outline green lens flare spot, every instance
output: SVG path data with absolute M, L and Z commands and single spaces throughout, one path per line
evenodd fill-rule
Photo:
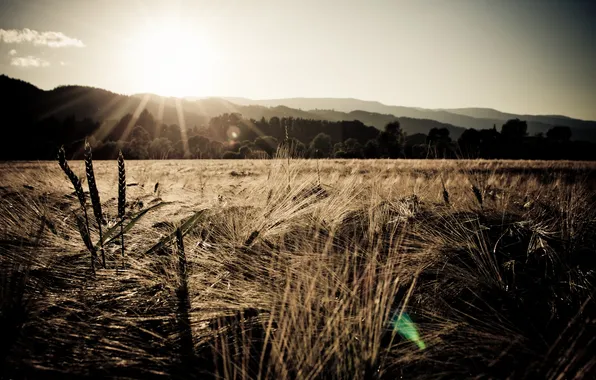
M 426 345 L 420 337 L 418 330 L 415 324 L 411 319 L 407 313 L 403 312 L 401 314 L 397 314 L 393 323 L 393 329 L 399 333 L 403 337 L 414 343 L 422 350 L 426 349 Z

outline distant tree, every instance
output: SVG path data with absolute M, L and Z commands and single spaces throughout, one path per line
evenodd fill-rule
M 270 157 L 274 156 L 278 146 L 278 140 L 271 136 L 260 136 L 255 139 L 254 143 L 257 148 L 267 153 Z
M 193 158 L 187 156 L 187 152 L 190 156 L 190 152 L 185 151 L 185 147 L 184 144 L 182 140 L 179 140 L 179 141 L 173 144 L 172 151 L 170 154 L 170 158 L 175 159 Z
M 491 129 L 484 129 L 479 131 L 480 139 L 480 157 L 485 158 L 497 158 L 502 156 L 502 146 L 500 143 L 501 137 L 495 126 Z
M 311 156 L 317 158 L 323 158 L 330 157 L 332 149 L 331 137 L 324 133 L 320 133 L 311 141 L 310 146 Z
M 137 139 L 133 139 L 133 140 L 127 143 L 123 147 L 123 152 L 125 156 L 130 159 L 148 159 L 149 157 L 147 146 L 146 142 Z
M 343 142 L 339 142 L 333 145 L 332 153 L 334 157 L 337 152 L 342 151 L 345 153 L 345 148 Z
M 429 144 L 436 145 L 440 143 L 447 143 L 451 142 L 450 133 L 448 129 L 446 128 L 432 128 L 429 132 L 429 133 L 427 137 L 427 143 Z
M 349 159 L 350 158 L 362 158 L 364 157 L 363 148 L 359 141 L 357 139 L 353 138 L 348 138 L 350 139 L 345 140 L 343 144 L 346 153 Z
M 250 147 L 246 145 L 242 145 L 244 146 L 240 147 L 239 152 L 238 152 L 242 158 L 248 158 L 250 154 L 252 151 Z
M 151 138 L 159 137 L 160 132 L 159 125 L 154 118 L 152 114 L 145 109 L 144 108 L 136 121 L 135 125 L 141 126 L 150 134 Z
M 500 136 L 501 144 L 499 145 L 498 154 L 499 157 L 512 159 L 517 158 L 528 158 L 529 151 L 524 146 L 524 141 L 527 135 L 527 122 L 519 119 L 510 119 L 502 127 Z
M 501 136 L 505 141 L 512 142 L 518 142 L 523 140 L 523 138 L 527 136 L 527 122 L 519 119 L 511 119 L 504 124 L 501 129 Z
M 127 139 L 128 141 L 137 140 L 147 144 L 152 140 L 151 135 L 142 126 L 138 125 L 132 129 L 132 130 Z
M 572 134 L 571 129 L 566 126 L 555 126 L 547 131 L 547 138 L 553 142 L 562 143 L 569 142 L 571 138 Z
M 476 158 L 480 157 L 481 149 L 481 133 L 477 130 L 472 128 L 464 131 L 458 140 L 458 143 L 462 157 L 463 158 Z
M 341 150 L 334 152 L 333 157 L 336 158 L 340 159 L 351 158 L 348 153 L 342 150 Z
M 400 122 L 396 120 L 387 124 L 385 127 L 385 132 L 386 132 L 392 135 L 396 136 L 402 133 Z
M 210 143 L 209 150 L 212 158 L 221 158 L 224 150 L 224 147 L 222 143 L 218 141 L 211 141 Z
M 365 145 L 363 151 L 365 159 L 366 158 L 378 158 L 379 156 L 379 145 L 377 140 L 376 139 L 372 139 L 367 141 Z
M 280 150 L 284 152 L 284 154 L 290 154 L 291 157 L 304 157 L 306 150 L 306 146 L 300 141 L 294 138 L 290 138 L 286 141 L 283 141 L 280 145 Z
M 270 118 L 269 123 L 272 129 L 277 129 L 278 131 L 281 127 L 281 122 L 279 117 L 274 116 Z
M 404 134 L 401 128 L 399 121 L 395 121 L 390 123 L 385 126 L 385 130 L 378 135 L 377 139 L 379 147 L 379 157 L 395 158 L 399 158 L 402 154 L 403 145 L 404 139 Z
M 162 138 L 157 138 L 152 141 L 149 146 L 148 152 L 150 158 L 155 159 L 164 159 L 168 158 L 170 153 L 173 149 L 173 145 L 169 139 L 161 137 Z
M 175 124 L 171 124 L 173 125 L 166 126 L 165 130 L 162 130 L 160 137 L 164 137 L 169 139 L 174 145 L 182 139 L 181 131 L 179 126 Z
M 427 139 L 427 145 L 430 149 L 430 153 L 432 153 L 432 156 L 439 158 L 446 158 L 450 155 L 451 151 L 451 142 L 450 133 L 447 128 L 432 128 L 429 132 Z
M 93 148 L 93 158 L 95 159 L 112 160 L 117 159 L 119 151 L 123 149 L 123 145 L 122 142 L 108 141 L 104 143 L 98 143 L 98 145 Z
M 210 157 L 210 148 L 211 140 L 207 137 L 195 135 L 188 139 L 188 146 L 189 150 L 194 158 L 205 158 Z

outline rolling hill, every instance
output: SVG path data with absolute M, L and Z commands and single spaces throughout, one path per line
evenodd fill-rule
M 559 115 L 523 115 L 506 113 L 486 108 L 432 109 L 386 105 L 376 101 L 367 101 L 350 98 L 298 98 L 255 100 L 243 98 L 227 98 L 239 104 L 246 105 L 258 105 L 272 107 L 282 105 L 298 109 L 314 111 L 320 115 L 325 109 L 337 113 L 349 113 L 357 110 L 382 115 L 392 115 L 401 118 L 424 120 L 430 120 L 449 125 L 453 128 L 459 127 L 465 129 L 471 128 L 480 129 L 492 128 L 494 124 L 498 128 L 508 120 L 518 118 L 527 121 L 529 134 L 545 133 L 554 126 L 567 126 L 571 128 L 573 133 L 572 139 L 579 140 L 596 141 L 596 121 L 586 121 Z
M 48 91 L 42 90 L 26 82 L 0 75 L 0 111 L 3 115 L 2 123 L 11 126 L 18 126 L 52 117 L 59 119 L 73 116 L 77 119 L 87 118 L 100 123 L 113 123 L 128 113 L 137 114 L 146 109 L 164 124 L 184 124 L 190 126 L 206 125 L 212 117 L 227 113 L 241 113 L 244 117 L 255 119 L 277 117 L 288 117 L 334 121 L 355 120 L 381 129 L 389 122 L 398 120 L 407 134 L 427 133 L 432 128 L 448 128 L 452 138 L 457 139 L 466 128 L 485 129 L 499 127 L 508 119 L 518 118 L 528 121 L 528 134 L 545 133 L 555 125 L 569 126 L 572 130 L 574 140 L 596 141 L 596 122 L 580 120 L 558 115 L 517 115 L 484 108 L 469 108 L 438 110 L 386 105 L 379 102 L 336 98 L 300 98 L 257 100 L 242 98 L 169 98 L 151 94 L 121 95 L 103 89 L 79 86 L 62 86 Z

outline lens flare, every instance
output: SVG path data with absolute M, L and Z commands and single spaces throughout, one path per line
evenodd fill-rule
M 394 331 L 396 331 L 403 337 L 413 342 L 422 350 L 426 349 L 426 345 L 420 337 L 418 330 L 415 324 L 408 315 L 407 313 L 403 312 L 395 316 L 396 320 L 392 322 Z
M 229 127 L 226 133 L 229 140 L 236 140 L 240 135 L 240 130 L 239 128 L 235 126 L 230 126 L 232 127 Z

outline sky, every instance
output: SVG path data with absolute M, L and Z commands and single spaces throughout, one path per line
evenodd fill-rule
M 99 87 L 123 94 L 150 92 L 170 96 L 229 96 L 262 99 L 297 97 L 332 97 L 376 100 L 386 104 L 430 108 L 487 107 L 520 114 L 560 114 L 596 121 L 596 21 L 596 1 L 566 0 L 467 0 L 357 1 L 293 0 L 94 0 L 0 0 L 0 73 L 30 82 L 44 90 L 69 84 Z

